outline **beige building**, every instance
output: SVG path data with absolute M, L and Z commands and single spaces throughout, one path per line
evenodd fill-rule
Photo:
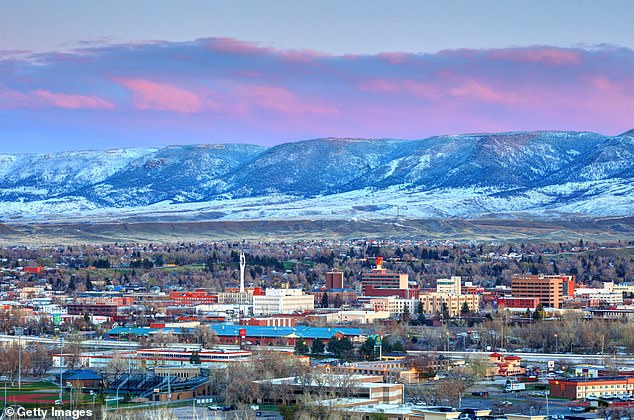
M 288 314 L 296 312 L 310 311 L 314 310 L 314 297 L 311 295 L 307 295 L 300 289 L 267 289 L 265 296 L 253 296 L 253 312 L 255 316 L 278 314 Z
M 404 385 L 383 383 L 383 376 L 356 375 L 342 374 L 314 373 L 309 375 L 256 381 L 264 391 L 262 398 L 256 402 L 267 404 L 278 404 L 284 401 L 288 404 L 296 403 L 306 396 L 312 395 L 323 400 L 330 398 L 351 398 L 367 400 L 371 403 L 402 404 L 403 400 Z
M 443 303 L 446 304 L 448 313 L 452 317 L 458 316 L 464 303 L 466 303 L 470 311 L 477 312 L 479 308 L 480 300 L 480 295 L 458 295 L 451 293 L 427 292 L 429 293 L 420 293 L 419 300 L 421 304 L 421 312 L 427 315 L 431 315 L 442 314 L 443 310 Z
M 252 304 L 253 298 L 253 291 L 239 292 L 218 292 L 218 304 Z
M 376 312 L 388 312 L 392 318 L 400 316 L 405 313 L 406 307 L 409 314 L 414 314 L 417 309 L 416 306 L 416 299 L 406 299 L 395 296 L 391 296 L 389 297 L 375 298 L 371 299 L 369 303 Z
M 367 324 L 373 323 L 378 320 L 389 319 L 390 315 L 389 311 L 367 311 L 356 310 L 352 311 L 340 311 L 324 315 L 328 324 L 336 323 L 339 324 L 344 323 Z
M 445 293 L 459 295 L 461 294 L 461 276 L 453 276 L 449 279 L 445 278 L 437 279 L 437 293 Z

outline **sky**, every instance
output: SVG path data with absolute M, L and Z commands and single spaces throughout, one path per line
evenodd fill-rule
M 634 4 L 630 1 L 549 0 L 415 1 L 192 1 L 183 2 L 155 0 L 93 2 L 82 0 L 0 0 L 0 153 L 25 153 L 138 146 L 240 142 L 269 145 L 316 137 L 421 138 L 443 134 L 535 130 L 595 131 L 612 136 L 634 128 Z

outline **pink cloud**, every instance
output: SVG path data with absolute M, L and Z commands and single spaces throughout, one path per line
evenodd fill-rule
M 146 110 L 171 111 L 184 114 L 191 114 L 200 113 L 206 110 L 215 110 L 219 107 L 214 102 L 195 93 L 170 84 L 162 83 L 158 83 L 142 79 L 119 79 L 118 82 L 127 88 L 132 92 L 134 105 L 137 109 Z
M 272 49 L 259 46 L 254 43 L 228 38 L 212 38 L 208 39 L 202 39 L 197 41 L 203 43 L 208 50 L 217 52 L 228 53 L 243 54 L 247 55 L 264 52 L 272 51 Z
M 313 99 L 301 98 L 297 95 L 284 87 L 268 85 L 249 85 L 247 86 L 241 86 L 236 90 L 242 100 L 240 106 L 243 110 L 250 109 L 255 106 L 288 114 L 302 114 L 306 113 L 317 114 L 334 114 L 338 112 L 337 108 L 319 99 Z
M 27 95 L 14 90 L 9 89 L 1 85 L 0 86 L 0 107 L 5 108 L 15 108 L 27 106 L 29 102 L 29 99 Z
M 116 104 L 96 96 L 86 96 L 74 94 L 54 93 L 47 90 L 37 90 L 32 93 L 34 97 L 39 99 L 48 104 L 57 107 L 71 109 L 114 109 Z
M 429 98 L 436 97 L 438 94 L 439 88 L 431 83 L 426 83 L 410 80 L 394 80 L 376 79 L 367 82 L 361 83 L 360 88 L 366 91 L 382 93 L 408 93 L 412 95 Z
M 0 85 L 0 107 L 5 108 L 40 108 L 48 106 L 70 109 L 94 109 L 99 110 L 115 108 L 115 104 L 102 98 L 93 95 L 89 96 L 75 94 L 55 93 L 42 89 L 23 93 L 4 87 Z
M 495 90 L 488 86 L 480 82 L 473 80 L 468 80 L 460 86 L 452 88 L 448 91 L 449 95 L 456 97 L 466 97 L 484 102 L 515 103 L 520 102 L 520 97 L 513 93 L 509 92 Z
M 501 49 L 489 50 L 487 55 L 491 58 L 496 59 L 516 61 L 533 63 L 544 62 L 554 65 L 574 65 L 580 63 L 582 56 L 578 51 L 548 47 L 533 47 L 535 48 Z
M 395 65 L 404 64 L 407 60 L 407 59 L 413 55 L 411 54 L 400 52 L 395 52 L 391 53 L 382 53 L 378 54 L 379 58 L 384 60 L 389 63 Z

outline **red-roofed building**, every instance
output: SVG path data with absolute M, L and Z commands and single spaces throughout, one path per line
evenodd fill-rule
M 495 352 L 489 355 L 489 361 L 494 365 L 489 373 L 492 376 L 498 375 L 501 376 L 512 376 L 521 375 L 525 373 L 526 369 L 520 366 L 521 357 L 512 355 L 508 356 L 504 356 L 503 354 Z

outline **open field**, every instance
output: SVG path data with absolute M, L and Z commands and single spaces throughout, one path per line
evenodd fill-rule
M 533 241 L 549 242 L 580 239 L 604 242 L 621 240 L 628 241 L 634 237 L 634 217 L 622 218 L 588 218 L 547 220 L 529 219 L 395 219 L 369 220 L 278 220 L 232 221 L 162 222 L 127 223 L 114 220 L 107 223 L 56 223 L 0 224 L 0 244 L 5 245 L 23 244 L 32 245 L 119 242 L 140 242 L 155 241 L 160 242 L 234 240 L 266 240 L 275 241 L 305 239 L 398 239 L 402 240 L 435 239 L 526 242 Z

